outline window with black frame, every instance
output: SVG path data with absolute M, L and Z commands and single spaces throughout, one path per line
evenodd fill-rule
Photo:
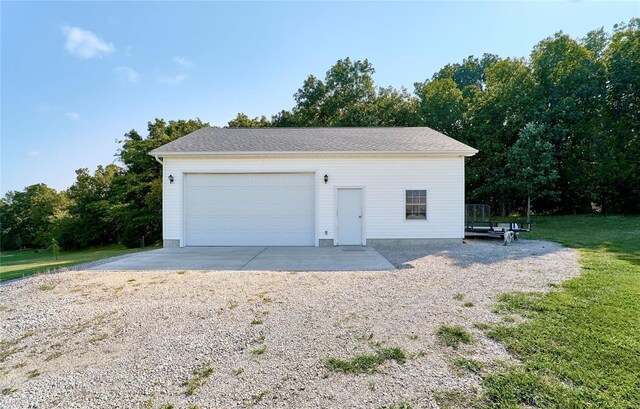
M 405 216 L 406 220 L 427 220 L 427 215 L 426 211 L 427 207 L 427 190 L 406 190 L 405 201 Z

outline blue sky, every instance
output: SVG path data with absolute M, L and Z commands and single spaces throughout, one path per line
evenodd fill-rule
M 60 190 L 73 184 L 76 169 L 112 163 L 122 134 L 134 128 L 146 135 L 146 122 L 158 117 L 167 119 L 198 118 L 222 127 L 240 111 L 252 116 L 273 114 L 294 104 L 292 96 L 309 73 L 323 78 L 325 71 L 340 58 L 369 59 L 376 69 L 376 85 L 413 88 L 413 83 L 428 78 L 443 65 L 487 52 L 506 57 L 527 57 L 535 43 L 561 30 L 577 38 L 602 25 L 609 31 L 614 24 L 640 15 L 640 2 L 539 2 L 311 3 L 117 2 L 1 2 L 1 168 L 0 191 L 17 190 L 40 181 Z

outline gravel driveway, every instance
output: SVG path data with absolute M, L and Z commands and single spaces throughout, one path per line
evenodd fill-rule
M 165 272 L 99 272 L 73 271 L 39 276 L 0 286 L 0 386 L 0 408 L 160 407 L 169 403 L 176 407 L 315 407 L 374 408 L 407 402 L 415 408 L 438 407 L 439 400 L 453 393 L 470 393 L 479 387 L 479 376 L 453 368 L 451 362 L 456 357 L 472 358 L 488 365 L 511 358 L 500 345 L 484 337 L 472 324 L 499 322 L 503 318 L 491 312 L 497 294 L 514 291 L 548 291 L 556 283 L 578 274 L 577 254 L 554 243 L 522 240 L 505 247 L 493 241 L 474 241 L 446 248 L 378 247 L 379 251 L 400 269 L 386 272 L 235 272 L 213 271 Z M 408 355 L 405 364 L 387 361 L 373 374 L 347 374 L 330 371 L 324 364 L 329 357 L 348 359 L 384 347 L 399 347 Z M 475 342 L 455 350 L 440 344 L 434 334 L 442 324 L 460 325 L 472 334 Z

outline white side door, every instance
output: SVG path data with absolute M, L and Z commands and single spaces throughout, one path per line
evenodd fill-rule
M 338 245 L 363 245 L 362 237 L 363 217 L 362 194 L 362 189 L 358 188 L 337 188 L 337 223 Z

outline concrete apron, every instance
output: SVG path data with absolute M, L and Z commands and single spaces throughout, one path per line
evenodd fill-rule
M 340 247 L 201 247 L 167 248 L 139 253 L 87 269 L 95 271 L 131 271 L 154 270 L 220 270 L 275 271 L 356 271 L 395 270 L 394 266 L 372 247 Z

